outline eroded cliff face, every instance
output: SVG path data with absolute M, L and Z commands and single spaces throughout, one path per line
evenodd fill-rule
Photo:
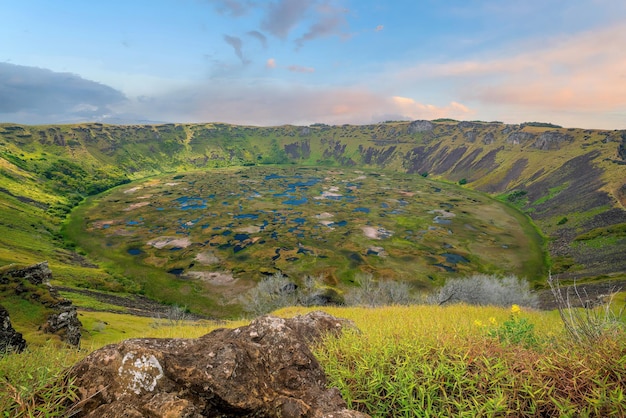
M 267 316 L 256 319 L 248 326 L 235 329 L 220 329 L 197 339 L 133 339 L 95 351 L 70 370 L 83 400 L 73 407 L 77 417 L 223 417 L 279 417 L 288 418 L 307 417 L 364 418 L 368 415 L 348 410 L 337 389 L 326 387 L 326 376 L 308 346 L 323 335 L 339 333 L 347 327 L 355 327 L 349 321 L 333 317 L 323 312 L 314 312 L 290 319 Z
M 26 267 L 12 266 L 4 267 L 0 273 L 0 294 L 5 298 L 14 300 L 18 298 L 30 302 L 33 306 L 33 310 L 40 313 L 41 322 L 40 329 L 45 333 L 56 335 L 63 341 L 74 346 L 80 345 L 82 323 L 78 319 L 76 308 L 71 301 L 60 296 L 57 290 L 49 284 L 53 275 L 46 261 Z M 7 331 L 5 339 L 5 344 L 16 345 L 14 341 L 18 341 L 20 337 L 11 336 L 9 326 L 3 326 Z M 0 342 L 0 347 L 4 343 Z M 17 347 L 21 347 L 18 342 Z

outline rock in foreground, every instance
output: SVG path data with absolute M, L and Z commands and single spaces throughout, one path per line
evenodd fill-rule
M 22 336 L 22 334 L 16 331 L 13 327 L 10 321 L 9 313 L 4 307 L 0 306 L 0 355 L 1 355 L 7 352 L 22 352 L 26 347 L 26 342 Z
M 97 350 L 72 368 L 69 373 L 75 378 L 83 399 L 78 416 L 85 417 L 263 417 L 366 417 L 366 415 L 348 410 L 337 389 L 327 389 L 324 372 L 307 345 L 327 333 L 338 333 L 347 326 L 353 326 L 349 321 L 336 318 L 321 312 L 315 312 L 288 320 L 267 315 L 257 319 L 247 326 L 235 329 L 219 329 L 197 339 L 133 339 Z

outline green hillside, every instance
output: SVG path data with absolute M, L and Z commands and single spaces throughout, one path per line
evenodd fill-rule
M 286 165 L 348 170 L 367 170 L 414 175 L 416 180 L 424 178 L 457 184 L 492 196 L 528 215 L 545 236 L 551 271 L 562 279 L 598 280 L 623 278 L 626 271 L 626 210 L 626 132 L 576 129 L 537 124 L 507 125 L 499 123 L 443 121 L 414 121 L 358 126 L 331 126 L 320 124 L 309 126 L 252 127 L 221 124 L 122 126 L 95 124 L 52 126 L 32 126 L 0 124 L 0 266 L 14 263 L 27 264 L 48 260 L 58 284 L 110 291 L 142 292 L 132 275 L 91 259 L 89 251 L 70 242 L 61 230 L 71 210 L 86 198 L 120 185 L 167 174 L 206 171 L 228 167 Z

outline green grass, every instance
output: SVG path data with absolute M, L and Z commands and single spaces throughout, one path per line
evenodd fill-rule
M 455 416 L 478 417 L 505 416 L 537 417 L 544 416 L 584 416 L 593 417 L 624 416 L 626 412 L 626 340 L 623 333 L 600 339 L 590 346 L 575 345 L 566 337 L 558 313 L 462 305 L 367 308 L 323 308 L 327 313 L 354 321 L 360 331 L 346 331 L 338 338 L 326 338 L 313 349 L 329 379 L 329 385 L 338 387 L 350 407 L 377 417 L 422 417 Z M 0 386 L 0 410 L 11 412 L 8 416 L 62 416 L 67 411 L 62 404 L 67 400 L 70 404 L 76 390 L 65 376 L 64 370 L 96 348 L 131 337 L 196 338 L 216 328 L 242 326 L 247 322 L 208 322 L 172 324 L 162 320 L 109 313 L 81 312 L 80 317 L 86 329 L 82 350 L 62 349 L 48 345 L 33 347 L 23 354 L 0 357 L 0 379 L 10 383 Z M 274 314 L 289 318 L 318 308 L 285 308 Z M 623 294 L 613 300 L 622 302 Z

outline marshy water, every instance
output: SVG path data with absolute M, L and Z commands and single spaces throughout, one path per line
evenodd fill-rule
M 91 212 L 86 228 L 110 250 L 123 251 L 137 262 L 161 268 L 175 277 L 184 278 L 193 272 L 224 271 L 239 277 L 256 277 L 278 271 L 298 275 L 322 275 L 332 281 L 350 280 L 357 272 L 368 272 L 412 281 L 429 280 L 486 269 L 509 271 L 523 271 L 524 259 L 514 250 L 524 245 L 525 236 L 517 221 L 503 205 L 477 193 L 462 190 L 457 186 L 434 183 L 422 177 L 392 173 L 301 167 L 250 167 L 242 169 L 178 174 L 133 184 L 101 197 Z M 197 254 L 211 253 L 210 262 L 198 261 Z

